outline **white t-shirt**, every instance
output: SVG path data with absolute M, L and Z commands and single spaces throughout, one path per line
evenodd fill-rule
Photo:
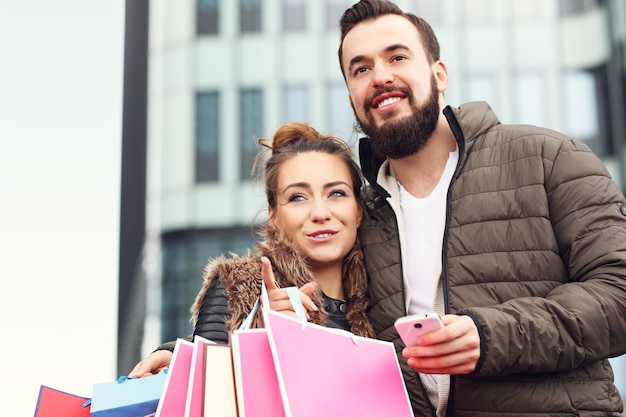
M 417 198 L 409 194 L 399 183 L 400 195 L 400 204 L 404 226 L 405 246 L 403 254 L 405 268 L 405 272 L 410 290 L 408 314 L 422 314 L 434 311 L 434 304 L 442 271 L 442 250 L 446 211 L 447 195 L 448 189 L 458 161 L 458 150 L 450 153 L 445 169 L 438 183 L 432 193 L 424 198 Z M 437 408 L 437 416 L 444 416 L 449 394 L 449 375 L 433 375 L 419 374 L 428 394 L 430 402 Z
M 430 195 L 424 198 L 417 198 L 411 195 L 399 183 L 400 195 L 400 203 L 404 227 L 405 245 L 405 272 L 410 289 L 410 300 L 408 314 L 420 314 L 432 312 L 436 291 L 442 268 L 442 248 L 446 211 L 447 192 L 458 161 L 458 152 L 450 152 L 446 166 L 439 182 Z

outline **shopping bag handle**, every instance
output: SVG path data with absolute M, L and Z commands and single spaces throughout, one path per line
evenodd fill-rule
M 259 298 L 257 296 L 257 299 L 252 309 L 248 315 L 244 320 L 238 329 L 243 330 L 249 330 L 252 326 L 252 324 L 257 313 L 259 308 L 260 302 Z
M 299 295 L 299 289 L 295 286 L 285 288 L 289 298 L 294 308 L 294 310 L 298 319 L 303 322 L 307 322 L 306 314 Z M 239 327 L 239 330 L 249 330 L 251 328 L 260 306 L 260 298 L 257 299 L 252 309 Z M 269 299 L 264 281 L 262 284 L 262 293 L 261 297 L 265 305 L 269 306 Z
M 299 287 L 294 286 L 284 288 L 287 292 L 287 294 L 294 309 L 294 311 L 297 317 L 301 322 L 305 323 L 307 322 L 306 313 L 304 307 L 300 298 Z M 266 286 L 264 281 L 262 281 L 261 298 L 264 306 L 266 306 L 269 310 L 269 300 Z

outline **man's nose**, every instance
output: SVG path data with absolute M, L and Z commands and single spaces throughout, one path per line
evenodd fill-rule
M 373 70 L 373 74 L 372 81 L 375 87 L 382 87 L 388 84 L 393 83 L 394 79 L 394 75 L 390 69 L 383 65 L 376 65 Z

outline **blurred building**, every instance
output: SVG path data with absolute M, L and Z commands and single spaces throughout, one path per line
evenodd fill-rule
M 140 256 L 120 267 L 120 365 L 125 370 L 161 342 L 190 334 L 189 307 L 200 288 L 202 269 L 208 258 L 230 251 L 241 253 L 254 242 L 253 224 L 264 219 L 265 200 L 261 186 L 250 175 L 259 137 L 269 137 L 281 123 L 291 121 L 307 121 L 323 132 L 333 133 L 355 145 L 357 138 L 352 134 L 353 117 L 337 58 L 339 18 L 352 0 L 128 0 L 127 5 L 127 38 L 126 73 L 136 75 L 125 79 L 124 141 L 132 155 L 123 160 L 127 170 L 122 180 L 129 183 L 146 180 L 127 191 L 126 207 L 122 201 L 122 251 Z M 503 123 L 529 123 L 553 128 L 584 140 L 605 162 L 623 190 L 625 182 L 626 96 L 625 83 L 626 5 L 622 0 L 396 0 L 403 9 L 420 15 L 432 24 L 441 42 L 442 56 L 450 71 L 450 86 L 445 96 L 451 106 L 474 100 L 488 100 Z M 146 212 L 131 213 L 140 198 Z M 145 347 L 142 353 L 132 349 L 139 339 Z M 144 143 L 144 154 L 130 143 Z M 617 370 L 618 378 L 626 372 L 626 365 Z M 147 309 L 145 317 L 131 308 Z

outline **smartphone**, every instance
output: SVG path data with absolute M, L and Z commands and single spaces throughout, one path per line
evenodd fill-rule
M 444 327 L 443 323 L 437 313 L 427 313 L 429 314 L 412 315 L 401 317 L 396 320 L 394 325 L 406 346 L 412 346 L 416 344 L 418 336 L 440 328 Z

